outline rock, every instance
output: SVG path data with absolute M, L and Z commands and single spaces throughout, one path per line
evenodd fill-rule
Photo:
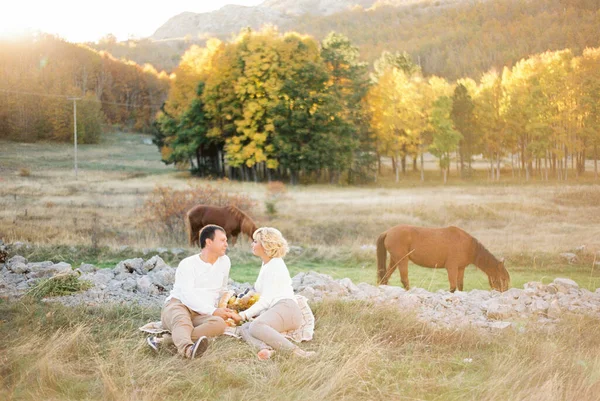
M 148 274 L 148 276 L 152 284 L 156 286 L 160 289 L 166 290 L 172 288 L 175 280 L 175 275 L 176 269 L 166 265 L 160 269 L 156 269 Z
M 351 294 L 354 293 L 356 293 L 360 291 L 359 287 L 358 287 L 348 278 L 344 278 L 339 280 L 340 285 L 341 285 L 347 289 Z
M 357 285 L 359 289 L 366 297 L 371 298 L 379 296 L 381 292 L 379 288 L 375 286 L 371 285 L 367 283 L 362 282 Z
M 54 262 L 50 261 L 43 261 L 45 262 L 40 262 L 28 263 L 28 267 L 30 272 L 36 272 L 43 271 L 54 265 Z
M 501 292 L 501 297 L 503 298 L 510 299 L 508 298 L 517 299 L 521 297 L 521 296 L 526 295 L 525 294 L 524 290 L 516 288 L 511 288 L 506 291 L 502 293 Z
M 159 256 L 155 255 L 144 263 L 143 264 L 141 270 L 144 274 L 145 274 L 155 269 L 159 270 L 166 266 L 167 266 L 163 259 Z
M 544 292 L 547 290 L 547 286 L 543 284 L 540 282 L 529 282 L 525 284 L 524 285 L 525 293 L 528 294 Z
M 164 254 L 169 252 L 168 248 L 161 247 L 157 247 L 155 251 L 159 254 Z
M 152 283 L 149 277 L 147 276 L 141 276 L 143 277 L 139 277 L 136 279 L 137 289 L 138 291 L 145 294 L 158 294 L 158 289 Z
M 292 279 L 292 285 L 295 291 L 301 291 L 306 285 L 324 292 L 340 294 L 347 294 L 348 290 L 343 286 L 334 280 L 331 276 L 311 271 L 307 273 L 300 273 L 293 278 Z
M 560 292 L 567 292 L 572 289 L 579 289 L 579 285 L 574 281 L 570 279 L 566 278 L 557 278 L 550 284 L 556 286 Z
M 127 272 L 128 273 L 136 273 L 141 275 L 145 273 L 143 269 L 144 262 L 142 258 L 136 258 L 132 259 L 129 259 L 119 262 L 115 268 L 115 274 L 123 273 Z
M 562 311 L 559 305 L 558 299 L 557 301 L 556 299 L 551 301 L 547 310 L 547 316 L 550 318 L 554 319 L 558 319 L 560 316 Z
M 98 269 L 95 265 L 82 263 L 78 269 L 80 272 L 84 273 L 88 273 L 97 271 Z
M 537 299 L 532 302 L 530 306 L 532 312 L 545 315 L 547 312 L 550 305 L 548 302 L 542 299 Z
M 390 299 L 398 298 L 405 295 L 407 291 L 403 288 L 395 286 L 382 285 L 378 287 L 383 291 L 383 293 L 384 297 Z
M 315 297 L 316 293 L 316 291 L 311 287 L 304 287 L 301 291 L 296 294 L 301 295 L 302 295 L 306 297 L 309 301 L 313 301 Z M 321 295 L 318 296 L 321 297 Z
M 125 291 L 133 291 L 138 288 L 138 284 L 136 280 L 132 277 L 127 277 L 127 279 L 121 283 L 121 288 Z
M 24 257 L 19 255 L 15 255 L 6 262 L 7 268 L 12 271 L 11 266 L 12 264 L 21 263 L 27 265 L 28 263 L 27 259 Z
M 9 263 L 7 266 L 8 269 L 14 273 L 19 274 L 25 274 L 30 272 L 30 270 L 27 264 L 19 262 L 17 262 Z
M 568 253 L 562 253 L 561 252 L 560 257 L 566 260 L 571 264 L 576 262 L 577 260 L 577 255 L 574 253 L 566 252 Z
M 172 248 L 170 251 L 174 256 L 178 256 L 182 254 L 185 254 L 186 251 L 184 249 L 180 248 Z
M 68 274 L 73 273 L 72 265 L 65 262 L 60 262 L 47 267 L 44 271 L 46 276 L 52 276 L 62 274 Z
M 509 305 L 503 304 L 497 299 L 493 299 L 489 301 L 485 307 L 486 311 L 486 316 L 491 319 L 498 320 L 503 320 L 507 319 L 511 317 L 515 314 L 515 310 Z
M 575 253 L 580 253 L 584 252 L 586 247 L 585 245 L 582 245 L 577 247 L 572 251 Z
M 94 278 L 90 281 L 92 281 L 97 284 L 108 284 L 115 276 L 114 271 L 111 269 L 99 269 L 99 270 L 94 273 L 96 274 L 90 275 L 86 275 L 86 277 L 92 276 Z
M 374 251 L 376 250 L 376 246 L 372 244 L 367 244 L 369 245 L 361 245 L 360 248 L 361 251 Z

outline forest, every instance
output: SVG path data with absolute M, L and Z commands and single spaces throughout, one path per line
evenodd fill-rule
M 98 143 L 105 127 L 116 126 L 142 132 L 150 132 L 155 115 L 164 101 L 169 85 L 169 76 L 164 72 L 157 72 L 155 68 L 148 64 L 141 66 L 128 60 L 118 60 L 109 53 L 92 49 L 84 45 L 70 43 L 51 35 L 43 34 L 0 43 L 0 139 L 9 139 L 29 142 L 41 140 L 64 141 L 72 140 L 74 120 L 73 98 L 77 99 L 77 121 L 78 139 L 83 143 Z

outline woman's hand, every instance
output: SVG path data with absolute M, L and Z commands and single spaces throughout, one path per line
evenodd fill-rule
M 242 317 L 236 312 L 232 310 L 229 317 L 235 321 L 237 323 L 241 322 L 242 321 Z

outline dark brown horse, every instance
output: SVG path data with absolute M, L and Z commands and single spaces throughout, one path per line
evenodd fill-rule
M 199 245 L 199 231 L 205 226 L 209 224 L 215 224 L 223 227 L 232 246 L 236 244 L 238 234 L 245 233 L 251 240 L 253 234 L 257 227 L 253 220 L 242 211 L 234 206 L 219 207 L 204 205 L 197 205 L 190 209 L 186 215 L 186 224 L 188 231 L 190 246 Z
M 390 276 L 396 267 L 399 269 L 402 283 L 405 289 L 409 290 L 408 267 L 408 260 L 423 267 L 438 268 L 446 268 L 451 292 L 457 289 L 463 291 L 463 281 L 465 269 L 469 264 L 473 264 L 487 275 L 490 286 L 494 289 L 501 291 L 506 291 L 510 283 L 510 276 L 504 265 L 503 260 L 498 260 L 476 239 L 461 229 L 453 226 L 444 228 L 429 228 L 401 225 L 389 229 L 380 235 L 377 241 L 377 252 L 378 284 L 387 284 Z M 386 270 L 387 251 L 391 256 L 389 266 Z

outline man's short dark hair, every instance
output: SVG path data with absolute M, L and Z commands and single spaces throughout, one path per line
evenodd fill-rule
M 203 227 L 200 231 L 199 236 L 200 247 L 203 249 L 205 247 L 206 243 L 206 239 L 209 239 L 214 240 L 216 230 L 221 231 L 225 234 L 226 234 L 225 230 L 221 227 L 217 225 L 208 225 Z

